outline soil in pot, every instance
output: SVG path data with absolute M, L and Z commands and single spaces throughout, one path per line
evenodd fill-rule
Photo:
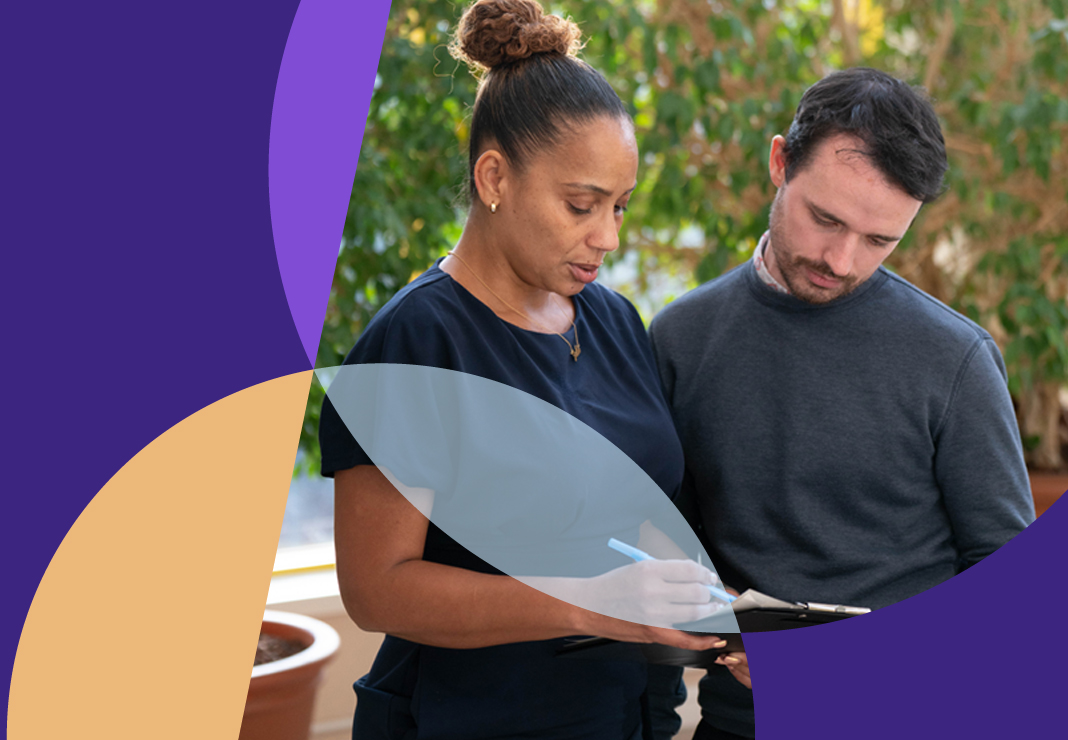
M 285 658 L 295 654 L 305 649 L 305 645 L 296 640 L 292 640 L 266 633 L 261 630 L 258 641 L 254 664 L 256 666 Z

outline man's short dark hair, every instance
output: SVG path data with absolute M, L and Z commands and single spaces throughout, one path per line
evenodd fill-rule
M 943 191 L 943 178 L 948 167 L 941 128 L 930 101 L 922 88 L 915 88 L 883 72 L 871 68 L 857 67 L 832 73 L 808 89 L 803 96 L 785 140 L 786 181 L 803 169 L 820 143 L 835 135 L 846 134 L 857 137 L 864 145 L 859 151 L 892 183 L 900 187 L 912 197 L 925 203 L 935 200 Z

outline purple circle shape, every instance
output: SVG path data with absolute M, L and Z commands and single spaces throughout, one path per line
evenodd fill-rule
M 310 363 L 314 363 L 370 101 L 390 3 L 386 0 L 358 3 L 342 0 L 303 0 L 297 10 L 279 70 L 271 122 L 268 171 L 270 207 L 275 249 L 284 290 L 297 331 Z

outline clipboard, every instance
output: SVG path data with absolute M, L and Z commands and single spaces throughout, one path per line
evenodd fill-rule
M 717 634 L 728 643 L 722 648 L 697 651 L 657 644 L 623 643 L 608 638 L 594 637 L 567 642 L 557 650 L 557 655 L 609 660 L 640 660 L 650 663 L 701 668 L 710 668 L 720 654 L 745 651 L 741 633 L 774 631 L 799 628 L 838 621 L 870 612 L 869 608 L 814 602 L 786 602 L 750 589 L 739 596 L 732 604 L 735 622 L 740 632 L 726 631 L 734 627 L 724 613 L 716 613 L 702 620 L 674 625 L 679 629 L 695 634 Z

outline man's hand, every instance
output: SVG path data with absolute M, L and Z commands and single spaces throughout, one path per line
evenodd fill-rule
M 734 652 L 718 656 L 715 662 L 717 664 L 726 666 L 733 676 L 743 685 L 747 688 L 752 689 L 750 673 L 746 653 L 744 652 Z M 739 596 L 739 594 L 735 589 L 725 586 L 725 590 L 734 596 Z
M 716 659 L 715 663 L 726 666 L 735 679 L 747 688 L 752 689 L 749 664 L 745 652 L 734 652 L 721 655 Z

